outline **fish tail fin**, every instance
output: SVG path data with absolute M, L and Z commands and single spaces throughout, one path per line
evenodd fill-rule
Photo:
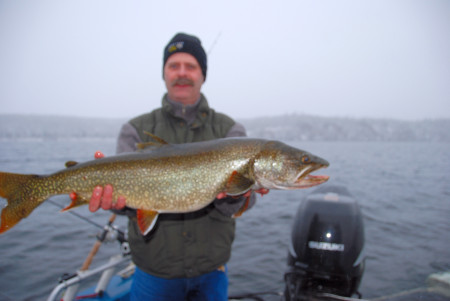
M 7 206 L 2 210 L 1 215 L 0 233 L 6 232 L 16 224 L 23 218 L 27 217 L 33 210 L 45 200 L 45 197 L 40 197 L 33 195 L 33 189 L 29 189 L 31 181 L 39 176 L 33 175 L 27 175 L 10 173 L 0 172 L 0 196 L 7 199 Z

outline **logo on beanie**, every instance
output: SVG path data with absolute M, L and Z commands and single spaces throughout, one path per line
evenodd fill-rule
M 171 53 L 176 52 L 174 51 L 180 50 L 182 49 L 184 45 L 184 41 L 178 41 L 173 43 L 168 46 L 168 52 Z

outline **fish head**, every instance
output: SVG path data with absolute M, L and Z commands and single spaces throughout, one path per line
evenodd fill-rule
M 311 173 L 319 169 L 329 167 L 329 162 L 306 151 L 295 148 L 278 141 L 270 141 L 263 145 L 260 152 L 256 158 L 254 164 L 254 175 L 257 185 L 269 189 L 282 189 L 282 190 L 306 188 L 322 184 L 328 180 L 330 176 L 322 175 L 311 175 Z

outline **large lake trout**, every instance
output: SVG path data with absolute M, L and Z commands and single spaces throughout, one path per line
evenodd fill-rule
M 137 209 L 138 224 L 143 234 L 148 233 L 154 224 L 159 213 L 178 213 L 195 211 L 208 205 L 219 195 L 241 195 L 251 190 L 266 189 L 297 189 L 315 186 L 328 180 L 328 176 L 311 176 L 311 172 L 329 165 L 327 161 L 302 150 L 292 147 L 280 142 L 260 139 L 240 138 L 229 138 L 202 142 L 171 145 L 154 136 L 157 141 L 156 145 L 145 151 L 109 157 L 78 164 L 71 162 L 67 168 L 50 175 L 26 175 L 0 172 L 0 196 L 7 199 L 8 204 L 2 211 L 1 216 L 0 233 L 7 231 L 28 215 L 40 204 L 53 195 L 68 194 L 77 195 L 66 209 L 88 203 L 95 186 L 110 184 L 114 187 L 113 199 L 124 196 L 128 207 Z

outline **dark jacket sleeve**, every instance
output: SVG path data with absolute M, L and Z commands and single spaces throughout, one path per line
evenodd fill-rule
M 235 123 L 230 129 L 227 134 L 226 136 L 227 138 L 232 137 L 245 137 L 247 136 L 246 131 L 243 125 L 239 123 Z
M 136 148 L 136 144 L 142 142 L 141 139 L 138 134 L 136 129 L 129 123 L 125 123 L 122 127 L 120 131 L 117 143 L 116 150 L 116 154 L 117 154 L 136 151 L 137 147 Z

